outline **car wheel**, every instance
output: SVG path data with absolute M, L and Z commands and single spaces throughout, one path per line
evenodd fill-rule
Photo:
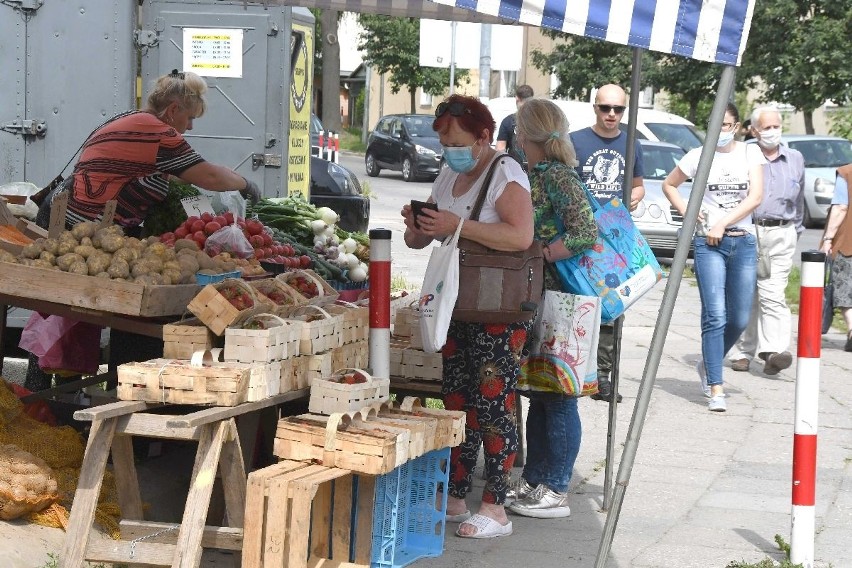
M 410 158 L 406 157 L 403 161 L 402 166 L 402 176 L 405 182 L 410 182 L 414 181 L 413 165 L 412 164 Z
M 365 157 L 365 167 L 367 175 L 371 177 L 375 177 L 379 175 L 380 169 L 376 163 L 375 159 L 372 153 L 368 152 Z

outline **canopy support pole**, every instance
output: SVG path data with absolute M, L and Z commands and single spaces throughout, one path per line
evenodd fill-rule
M 636 403 L 624 447 L 613 494 L 613 506 L 606 519 L 594 568 L 604 568 L 610 552 L 615 530 L 636 455 L 641 434 L 648 408 L 665 341 L 686 262 L 694 230 L 727 104 L 733 91 L 736 69 L 732 66 L 723 66 L 717 93 L 709 122 L 706 136 L 675 252 L 650 347 Z
M 612 483 L 616 444 L 615 437 L 617 422 L 617 403 L 619 388 L 621 345 L 624 319 L 622 315 L 613 322 L 613 363 L 611 371 L 611 385 L 612 393 L 609 404 L 607 438 L 602 510 L 606 511 L 610 510 L 612 499 Z M 633 48 L 631 83 L 628 108 L 628 123 L 624 178 L 622 189 L 622 201 L 629 209 L 632 198 L 632 192 L 635 163 L 636 127 L 638 120 L 639 94 L 641 86 L 641 58 L 643 50 L 639 48 Z

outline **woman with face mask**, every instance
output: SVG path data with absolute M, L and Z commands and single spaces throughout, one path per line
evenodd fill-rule
M 702 360 L 696 365 L 704 396 L 709 398 L 708 410 L 723 413 L 726 407 L 722 373 L 723 359 L 747 326 L 757 279 L 757 247 L 752 212 L 761 202 L 763 191 L 763 166 L 765 158 L 757 145 L 733 141 L 739 124 L 739 114 L 735 105 L 728 103 L 703 198 L 694 238 L 694 267 L 701 300 Z M 663 184 L 663 192 L 682 216 L 685 212 L 687 204 L 678 191 L 678 186 L 696 173 L 701 152 L 701 147 L 689 151 L 669 174 Z
M 512 534 L 512 524 L 507 518 L 504 505 L 518 445 L 515 386 L 519 372 L 519 359 L 532 323 L 488 324 L 452 320 L 443 351 L 443 372 L 442 395 L 445 408 L 467 412 L 466 437 L 462 445 L 453 449 L 451 457 L 447 520 L 461 523 L 456 535 L 467 538 L 490 538 Z M 437 107 L 433 128 L 439 135 L 446 165 L 435 180 L 429 202 L 437 204 L 438 211 L 426 209 L 416 216 L 408 204 L 401 211 L 406 223 L 405 242 L 411 248 L 421 249 L 453 233 L 463 218 L 461 236 L 497 250 L 520 251 L 527 249 L 533 241 L 533 213 L 529 181 L 518 162 L 504 154 L 498 154 L 491 146 L 496 124 L 487 107 L 475 98 L 453 94 Z M 471 486 L 480 446 L 484 446 L 486 482 L 478 512 L 472 516 L 465 500 Z M 467 221 L 493 160 L 497 160 L 478 221 Z

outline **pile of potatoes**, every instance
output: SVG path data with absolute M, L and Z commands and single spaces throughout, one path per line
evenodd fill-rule
M 0 444 L 0 519 L 11 520 L 33 511 L 39 511 L 59 499 L 58 485 L 51 468 L 41 459 L 13 445 Z
M 205 273 L 220 273 L 238 270 L 237 262 L 225 254 L 212 258 L 198 248 L 198 244 L 189 239 L 176 240 L 173 248 L 161 243 L 158 237 L 143 239 L 125 236 L 121 228 L 115 225 L 102 228 L 96 222 L 84 222 L 75 226 L 69 231 L 62 232 L 58 238 L 40 238 L 24 248 L 18 258 L 0 250 L 0 261 L 15 262 L 29 266 L 59 270 L 71 273 L 151 285 L 185 284 L 196 283 L 195 274 L 201 270 Z

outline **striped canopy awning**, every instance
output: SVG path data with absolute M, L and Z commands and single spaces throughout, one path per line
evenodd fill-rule
M 596 39 L 723 64 L 738 65 L 745 48 L 755 0 L 430 0 L 436 3 L 458 7 L 524 24 L 533 25 Z
M 739 65 L 746 43 L 755 0 L 262 0 L 267 4 L 273 4 L 408 17 L 505 24 L 516 23 L 537 26 L 616 43 L 722 64 Z

